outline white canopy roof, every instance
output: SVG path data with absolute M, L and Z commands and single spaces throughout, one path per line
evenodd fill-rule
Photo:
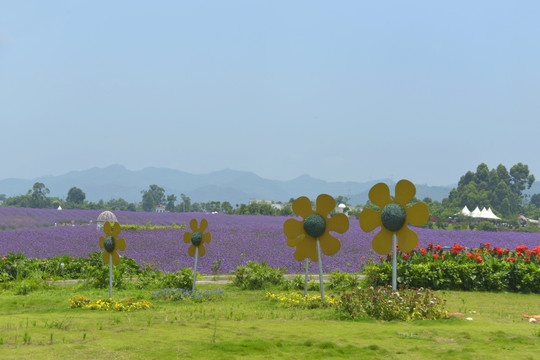
M 496 219 L 500 220 L 500 218 L 495 215 L 492 211 L 490 207 L 487 211 L 487 215 L 488 217 L 486 218 L 492 219 Z
M 473 217 L 477 218 L 480 217 L 481 211 L 478 206 L 472 211 L 470 216 Z
M 463 206 L 465 207 L 461 210 L 461 214 L 465 215 L 466 216 L 471 216 L 471 212 L 468 208 L 467 206 Z

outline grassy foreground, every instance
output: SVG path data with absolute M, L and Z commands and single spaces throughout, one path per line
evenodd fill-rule
M 333 308 L 308 310 L 286 308 L 264 298 L 265 291 L 240 291 L 230 285 L 223 285 L 225 296 L 221 301 L 204 303 L 152 301 L 150 290 L 127 290 L 115 292 L 115 298 L 144 297 L 154 303 L 153 309 L 134 312 L 111 312 L 70 309 L 68 299 L 77 294 L 95 300 L 108 297 L 108 290 L 85 289 L 74 286 L 60 286 L 22 296 L 3 290 L 0 294 L 0 359 L 234 359 L 238 358 L 261 359 L 317 359 L 348 358 L 371 359 L 540 359 L 540 323 L 530 323 L 522 316 L 540 314 L 540 295 L 529 294 L 445 292 L 449 312 L 460 312 L 466 315 L 445 320 L 405 322 L 387 322 L 370 320 L 354 321 L 338 320 Z M 202 285 L 198 290 L 217 289 L 218 285 Z

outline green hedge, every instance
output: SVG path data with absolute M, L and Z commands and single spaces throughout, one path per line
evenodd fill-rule
M 421 263 L 399 262 L 397 270 L 397 282 L 402 285 L 414 288 L 430 288 L 434 290 L 496 291 L 504 291 L 530 293 L 540 293 L 540 266 L 534 263 L 494 261 L 481 263 L 471 262 L 462 263 L 451 261 L 429 262 Z M 391 284 L 392 265 L 388 262 L 381 263 L 370 263 L 363 269 L 370 286 L 383 286 Z

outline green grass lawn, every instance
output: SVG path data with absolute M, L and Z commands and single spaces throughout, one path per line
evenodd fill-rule
M 220 286 L 226 295 L 221 301 L 201 303 L 154 301 L 150 299 L 152 290 L 133 290 L 114 291 L 115 298 L 143 297 L 155 303 L 153 309 L 134 312 L 112 312 L 70 309 L 68 299 L 77 294 L 95 300 L 108 297 L 108 290 L 84 289 L 76 285 L 56 287 L 20 296 L 4 289 L 0 294 L 0 359 L 7 359 L 261 359 L 323 359 L 342 358 L 377 359 L 540 359 L 540 323 L 530 323 L 522 316 L 540 314 L 540 295 L 528 294 L 445 292 L 449 312 L 460 312 L 466 315 L 443 320 L 404 322 L 387 322 L 371 320 L 353 321 L 338 320 L 334 309 L 291 309 L 265 299 L 265 291 L 241 291 L 229 284 Z M 217 289 L 219 285 L 203 285 L 198 290 Z

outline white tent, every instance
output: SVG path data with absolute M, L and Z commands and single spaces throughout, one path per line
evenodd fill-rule
M 488 216 L 487 218 L 491 219 L 495 219 L 500 220 L 500 218 L 495 215 L 492 211 L 490 207 L 487 211 L 487 216 Z
M 478 217 L 480 218 L 484 218 L 484 219 L 488 218 L 489 215 L 486 208 L 484 206 L 481 211 Z
M 476 218 L 480 217 L 481 211 L 478 206 L 472 211 L 470 216 Z
M 464 207 L 461 211 L 460 213 L 466 216 L 471 216 L 471 212 L 470 211 L 467 207 L 468 206 L 464 206 Z

